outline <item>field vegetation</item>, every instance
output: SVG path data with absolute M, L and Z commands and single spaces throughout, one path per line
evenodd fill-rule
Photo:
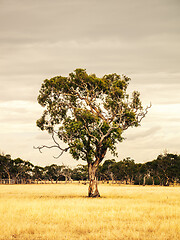
M 87 194 L 87 186 L 80 184 L 35 184 L 31 185 L 0 185 L 0 240 L 9 240 L 13 239 L 24 240 L 62 240 L 66 239 L 71 240 L 96 240 L 113 240 L 117 239 L 122 240 L 141 240 L 145 239 L 152 240 L 176 240 L 180 239 L 180 187 L 138 186 L 126 186 L 99 184 L 102 198 L 91 198 L 85 197 Z

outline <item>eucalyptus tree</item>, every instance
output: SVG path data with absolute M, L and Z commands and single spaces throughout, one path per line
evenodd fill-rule
M 100 164 L 99 169 L 99 174 L 101 178 L 101 179 L 106 180 L 112 180 L 112 182 L 114 181 L 114 177 L 113 166 L 115 162 L 115 160 L 113 159 L 108 160 L 104 161 L 104 162 L 102 166 Z
M 134 179 L 136 173 L 136 169 L 134 160 L 129 157 L 127 157 L 127 158 L 123 160 L 124 170 L 126 177 L 126 183 L 129 179 L 130 184 L 132 184 L 132 182 Z
M 2 154 L 1 156 L 0 154 L 0 168 L 2 172 L 1 175 L 3 175 L 8 178 L 8 182 L 9 184 L 11 183 L 12 175 L 13 164 L 12 162 L 11 155 L 7 154 L 6 155 Z
M 72 172 L 71 176 L 73 180 L 80 180 L 78 181 L 83 180 L 87 180 L 88 178 L 88 166 L 86 165 L 81 165 L 80 163 L 77 167 L 72 170 Z
M 45 168 L 38 166 L 34 166 L 33 170 L 32 171 L 32 179 L 37 181 L 37 184 L 39 180 L 40 181 L 45 178 Z
M 13 177 L 14 177 L 16 182 L 18 182 L 18 178 L 21 182 L 21 183 L 25 182 L 32 177 L 33 173 L 33 171 L 34 165 L 28 161 L 25 161 L 20 158 L 15 158 L 17 159 L 12 160 L 12 164 L 13 166 L 12 171 Z
M 168 186 L 170 182 L 173 182 L 178 180 L 179 178 L 180 180 L 180 156 L 179 156 L 176 154 L 165 153 L 158 156 L 156 160 L 154 160 L 157 164 L 157 168 L 158 176 L 160 180 L 161 185 L 163 185 Z
M 61 176 L 61 166 L 55 165 L 57 164 L 52 164 L 52 165 L 44 167 L 45 177 L 44 175 L 45 180 L 46 178 L 51 181 L 57 181 Z
M 106 75 L 100 78 L 93 74 L 88 75 L 85 69 L 77 69 L 68 75 L 68 77 L 58 76 L 45 80 L 42 84 L 38 98 L 39 104 L 45 108 L 41 118 L 37 122 L 37 126 L 42 130 L 47 130 L 52 136 L 54 143 L 51 147 L 44 145 L 37 147 L 40 151 L 44 148 L 58 148 L 60 151 L 60 155 L 64 152 L 68 151 L 76 161 L 80 159 L 86 161 L 88 165 L 89 179 L 88 197 L 99 197 L 100 195 L 97 186 L 97 179 L 96 174 L 98 166 L 103 160 L 108 150 L 114 155 L 116 154 L 116 143 L 123 141 L 122 133 L 130 127 L 136 127 L 140 125 L 141 121 L 147 114 L 149 106 L 144 109 L 141 104 L 139 91 L 133 91 L 131 98 L 127 93 L 127 89 L 130 79 L 126 75 L 121 76 L 115 73 Z M 67 146 L 63 148 L 61 142 L 67 143 Z

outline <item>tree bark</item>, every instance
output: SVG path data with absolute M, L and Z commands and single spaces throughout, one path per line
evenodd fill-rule
M 100 196 L 97 185 L 98 185 L 98 182 L 96 174 L 97 168 L 97 166 L 93 164 L 89 163 L 91 164 L 88 164 L 89 180 L 88 196 L 89 197 L 100 197 Z
M 8 174 L 8 184 L 11 184 L 11 177 L 9 173 Z
M 114 176 L 112 172 L 111 171 L 110 175 L 112 182 L 113 185 L 114 183 Z
M 143 186 L 147 185 L 146 184 L 146 176 L 144 176 L 143 179 Z
M 152 180 L 153 178 L 153 187 L 155 185 L 155 181 L 153 176 Z

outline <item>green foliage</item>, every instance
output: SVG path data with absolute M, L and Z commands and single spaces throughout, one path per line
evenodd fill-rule
M 88 75 L 85 69 L 76 69 L 74 72 L 70 73 L 68 77 L 57 76 L 48 80 L 47 78 L 41 86 L 40 93 L 38 97 L 38 101 L 41 106 L 45 108 L 43 115 L 37 122 L 37 126 L 42 130 L 46 130 L 51 134 L 56 132 L 60 140 L 68 144 L 69 150 L 75 160 L 81 159 L 90 163 L 95 163 L 99 164 L 103 159 L 108 149 L 112 154 L 116 155 L 116 143 L 123 140 L 122 134 L 124 130 L 134 126 L 138 127 L 142 119 L 147 114 L 143 110 L 138 92 L 133 92 L 131 99 L 126 92 L 130 79 L 124 75 L 122 76 L 115 73 L 103 76 L 102 78 L 98 78 L 95 74 Z

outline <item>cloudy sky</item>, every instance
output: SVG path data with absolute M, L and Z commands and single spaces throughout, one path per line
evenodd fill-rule
M 44 150 L 42 155 L 32 147 L 44 144 L 51 145 L 51 140 L 47 133 L 40 131 L 36 126 L 36 120 L 41 116 L 43 109 L 37 104 L 37 96 L 43 80 L 59 75 L 66 76 L 76 68 L 85 68 L 88 73 L 95 73 L 100 77 L 109 73 L 125 74 L 132 79 L 129 86 L 129 92 L 136 90 L 140 91 L 144 107 L 151 102 L 152 106 L 147 116 L 142 122 L 141 127 L 128 129 L 124 134 L 126 140 L 118 145 L 119 160 L 129 156 L 137 162 L 144 162 L 152 160 L 165 150 L 180 154 L 180 13 L 180 0 L 174 0 L 80 0 L 0 0 L 0 151 L 11 154 L 12 158 L 20 157 L 42 166 L 54 163 L 59 164 L 63 163 L 72 166 L 78 163 L 67 153 L 57 160 L 52 157 L 55 153 L 50 150 Z M 112 157 L 108 153 L 107 158 Z

